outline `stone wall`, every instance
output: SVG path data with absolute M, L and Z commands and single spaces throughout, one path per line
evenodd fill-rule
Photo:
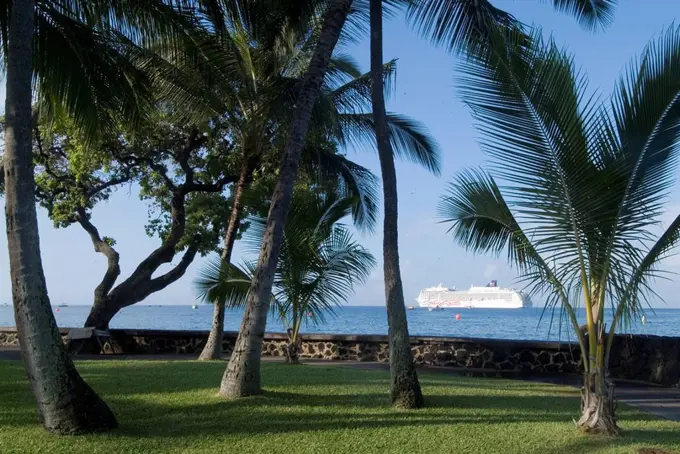
M 488 375 L 576 374 L 580 372 L 581 366 L 580 353 L 577 344 L 567 343 L 465 338 L 427 337 L 411 337 L 415 363 L 425 366 L 452 367 Z M 670 386 L 680 386 L 680 338 L 649 336 L 617 336 L 613 346 L 610 363 L 611 377 L 645 381 Z M 105 344 L 105 354 L 199 354 L 209 334 L 204 331 L 121 330 L 113 329 L 111 341 Z M 301 354 L 302 359 L 314 359 L 388 362 L 387 336 L 375 335 L 311 335 L 303 335 Z M 286 335 L 268 332 L 265 336 L 263 347 L 263 356 L 283 356 Z M 15 328 L 0 328 L 0 348 L 18 346 Z M 233 348 L 237 333 L 225 332 L 221 351 L 228 356 Z M 62 337 L 66 337 L 69 329 L 61 329 Z

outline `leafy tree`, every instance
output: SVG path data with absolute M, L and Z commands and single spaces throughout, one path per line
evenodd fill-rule
M 651 233 L 664 209 L 664 204 L 675 178 L 680 132 L 680 32 L 677 26 L 646 47 L 641 57 L 622 76 L 608 103 L 599 104 L 596 98 L 588 96 L 586 78 L 575 69 L 571 57 L 551 42 L 544 44 L 538 32 L 522 42 L 496 34 L 487 58 L 474 58 L 461 69 L 461 94 L 474 115 L 483 138 L 482 145 L 495 162 L 490 172 L 472 169 L 459 175 L 441 201 L 441 214 L 449 224 L 455 240 L 472 252 L 499 254 L 507 248 L 509 261 L 516 265 L 530 292 L 547 292 L 547 311 L 559 306 L 570 322 L 579 341 L 584 370 L 581 417 L 577 425 L 585 432 L 618 434 L 612 385 L 608 379 L 608 357 L 617 327 L 640 312 L 652 291 L 650 281 L 659 275 L 658 263 L 674 249 L 680 236 L 680 216 L 656 239 Z M 582 302 L 586 313 L 586 332 L 580 329 L 575 311 Z M 604 323 L 605 306 L 611 307 L 613 320 L 608 332 Z
M 177 126 L 159 117 L 156 124 L 147 126 L 135 136 L 122 134 L 110 135 L 95 146 L 83 142 L 69 122 L 49 131 L 36 131 L 35 153 L 37 168 L 36 179 L 39 199 L 58 228 L 79 224 L 89 236 L 95 250 L 107 257 L 107 270 L 94 292 L 93 307 L 84 325 L 107 330 L 110 321 L 120 309 L 141 301 L 151 294 L 161 290 L 182 277 L 197 253 L 204 254 L 217 249 L 224 225 L 223 218 L 229 204 L 223 193 L 226 186 L 237 180 L 230 172 L 233 146 L 224 125 L 215 120 L 208 126 Z M 102 235 L 91 219 L 91 211 L 98 202 L 108 199 L 112 192 L 123 184 L 139 184 L 141 198 L 149 203 L 155 215 L 146 227 L 148 235 L 161 238 L 161 244 L 140 263 L 128 278 L 116 285 L 121 272 L 114 239 Z M 170 262 L 181 249 L 185 252 L 178 264 L 164 274 L 154 277 L 160 266 Z
M 286 361 L 295 364 L 299 363 L 300 330 L 303 323 L 318 323 L 324 321 L 324 314 L 333 312 L 334 307 L 341 305 L 351 295 L 355 284 L 365 282 L 376 261 L 369 252 L 354 241 L 347 227 L 338 222 L 350 215 L 357 200 L 349 198 L 340 198 L 334 193 L 326 194 L 303 189 L 295 192 L 284 230 L 284 239 L 276 270 L 271 299 L 273 312 L 278 315 L 287 328 L 289 334 Z M 226 264 L 220 260 L 212 260 L 200 271 L 195 283 L 199 295 L 204 301 L 233 308 L 243 308 L 256 265 L 248 261 L 241 266 Z M 244 239 L 249 250 L 254 253 L 258 253 L 266 224 L 264 218 L 256 218 L 252 223 Z

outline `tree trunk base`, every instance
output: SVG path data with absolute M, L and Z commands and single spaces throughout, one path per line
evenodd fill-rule
M 263 391 L 259 384 L 251 384 L 247 382 L 244 383 L 240 382 L 236 382 L 235 384 L 223 382 L 220 388 L 219 396 L 226 399 L 233 400 L 246 397 L 258 396 L 263 394 Z
M 222 359 L 221 352 L 221 346 L 216 344 L 209 341 L 204 348 L 199 356 L 198 361 L 209 361 L 220 360 Z
M 394 381 L 391 391 L 391 402 L 394 407 L 402 409 L 418 409 L 424 407 L 424 399 L 415 369 L 414 367 L 407 377 L 403 377 L 399 380 Z
M 219 392 L 219 396 L 230 400 L 253 396 L 262 395 L 263 391 L 261 387 L 260 372 L 260 357 L 254 357 L 249 361 L 246 355 L 238 351 L 238 342 L 231 357 L 226 370 L 223 376 Z
M 294 343 L 289 342 L 285 348 L 285 363 L 293 365 L 300 365 L 300 360 L 299 347 Z
M 614 399 L 613 387 L 610 383 L 606 382 L 605 387 L 605 393 L 601 394 L 594 392 L 588 385 L 588 379 L 586 379 L 585 385 L 582 389 L 582 415 L 577 424 L 580 430 L 584 433 L 615 436 L 621 433 L 620 428 L 617 426 L 615 414 L 616 403 Z
M 66 377 L 65 381 L 70 382 L 68 395 L 64 395 L 62 401 L 56 406 L 42 413 L 42 423 L 48 432 L 59 435 L 79 435 L 91 433 L 105 432 L 117 428 L 118 424 L 114 414 L 110 408 L 78 374 L 70 360 L 67 358 Z

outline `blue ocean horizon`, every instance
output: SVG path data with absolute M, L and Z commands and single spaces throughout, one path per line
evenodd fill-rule
M 575 341 L 568 320 L 560 319 L 559 309 L 551 318 L 551 312 L 543 312 L 543 307 L 518 309 L 450 309 L 430 312 L 426 309 L 418 308 L 407 311 L 410 334 L 414 336 L 435 336 L 554 341 Z M 212 318 L 212 305 L 200 305 L 195 309 L 188 305 L 135 305 L 122 310 L 111 322 L 111 328 L 172 330 L 209 330 Z M 355 334 L 387 334 L 386 308 L 382 306 L 346 306 L 336 309 L 335 315 L 329 314 L 325 316 L 325 323 L 314 324 L 310 323 L 302 328 L 302 333 Z M 643 324 L 640 318 L 618 331 L 623 333 L 668 336 L 680 336 L 680 309 L 664 308 L 644 311 L 647 323 Z M 52 306 L 59 327 L 79 327 L 83 325 L 90 309 L 88 305 L 70 305 L 66 307 Z M 225 331 L 235 331 L 239 329 L 243 311 L 228 311 L 225 318 Z M 12 306 L 2 305 L 0 309 L 0 327 L 15 326 Z M 267 325 L 267 332 L 285 332 L 285 327 L 277 318 L 270 315 Z M 612 314 L 608 311 L 604 321 L 609 325 Z M 585 312 L 581 309 L 579 313 L 580 322 L 585 320 Z M 457 313 L 461 315 L 460 320 L 456 320 Z

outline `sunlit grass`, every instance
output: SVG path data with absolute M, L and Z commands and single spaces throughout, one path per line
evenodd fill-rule
M 394 411 L 387 403 L 388 374 L 380 371 L 362 371 L 339 367 L 264 365 L 263 378 L 267 395 L 233 402 L 222 400 L 216 394 L 225 363 L 141 361 L 87 361 L 78 363 L 78 369 L 113 408 L 122 427 L 106 435 L 63 438 L 49 435 L 38 425 L 36 412 L 20 363 L 4 361 L 0 363 L 0 453 L 184 453 L 189 452 L 222 453 L 444 453 L 635 453 L 639 447 L 657 446 L 680 453 L 680 424 L 655 418 L 623 406 L 619 408 L 620 424 L 626 433 L 620 438 L 590 437 L 579 434 L 571 420 L 578 415 L 578 390 L 558 386 L 496 379 L 483 379 L 420 374 L 428 408 L 418 411 Z

